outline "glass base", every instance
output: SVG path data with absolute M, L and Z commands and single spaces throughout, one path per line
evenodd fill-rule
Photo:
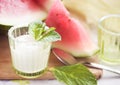
M 102 56 L 100 56 L 100 58 L 101 62 L 112 65 L 120 65 L 120 59 L 115 59 L 109 58 Z
M 38 72 L 32 73 L 28 73 L 22 72 L 14 68 L 14 69 L 16 73 L 17 74 L 22 77 L 25 78 L 36 78 L 42 75 L 46 70 L 46 69 Z

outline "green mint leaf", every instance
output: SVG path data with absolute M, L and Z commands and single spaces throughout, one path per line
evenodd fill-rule
M 74 64 L 76 65 L 65 66 L 59 67 L 55 67 L 51 69 L 50 69 L 57 79 L 58 80 L 66 84 L 67 85 L 97 85 L 97 81 L 95 77 L 84 65 L 80 64 Z
M 33 22 L 35 23 L 30 23 L 29 26 L 29 34 L 33 35 L 33 36 L 35 39 L 36 40 L 39 38 L 44 30 L 45 26 L 45 24 L 41 22 Z
M 29 31 L 28 29 L 29 34 L 33 36 L 35 39 L 35 40 L 40 41 L 46 41 L 51 42 L 59 40 L 61 40 L 61 36 L 56 32 L 54 27 L 50 27 L 50 28 L 46 26 L 46 24 L 42 22 L 32 22 L 34 23 L 30 23 L 29 26 Z
M 42 33 L 41 38 L 40 36 L 38 40 L 39 40 L 43 38 L 48 36 L 51 32 L 55 30 L 55 28 L 48 28 L 47 30 Z
M 48 32 L 42 40 L 45 41 L 53 42 L 56 41 L 61 40 L 61 37 L 57 32 L 53 31 L 49 31 L 49 34 Z

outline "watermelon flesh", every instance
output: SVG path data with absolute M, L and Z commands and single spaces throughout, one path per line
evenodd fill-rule
M 0 0 L 0 24 L 6 25 L 10 25 L 23 24 L 27 24 L 35 20 L 40 20 L 38 19 L 42 20 L 46 18 L 47 14 L 47 9 L 48 9 L 47 7 L 49 2 L 53 1 L 51 0 Z
M 73 55 L 73 56 L 78 57 L 92 56 L 94 54 L 98 51 L 98 47 L 92 40 L 90 36 L 87 32 L 82 24 L 77 20 L 71 17 L 70 14 L 64 6 L 62 2 L 60 0 L 56 0 L 52 6 L 47 17 L 46 21 L 45 21 L 48 26 L 51 27 L 55 27 L 57 32 L 61 35 L 62 39 L 63 40 L 59 41 L 53 43 L 53 47 L 58 48 Z

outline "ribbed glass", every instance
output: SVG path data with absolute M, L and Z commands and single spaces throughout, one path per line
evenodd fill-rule
M 107 63 L 112 64 L 120 64 L 120 15 L 109 15 L 107 16 L 106 16 L 100 19 L 98 27 L 98 44 L 100 48 L 100 51 L 99 56 L 101 60 Z
M 34 40 L 33 37 L 31 37 L 28 33 L 28 28 L 26 27 L 13 27 L 9 30 L 8 34 L 9 38 L 9 41 L 11 53 L 13 68 L 15 69 L 16 73 L 23 77 L 28 78 L 35 78 L 39 76 L 46 70 L 48 62 L 50 51 L 51 46 L 51 42 L 43 42 L 39 41 L 39 42 Z

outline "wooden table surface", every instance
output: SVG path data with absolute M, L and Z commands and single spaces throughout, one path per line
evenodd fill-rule
M 23 78 L 18 76 L 15 72 L 12 67 L 11 59 L 9 45 L 7 35 L 2 35 L 4 34 L 1 35 L 0 33 L 0 79 L 25 79 Z M 63 64 L 51 53 L 48 67 L 59 66 L 63 66 Z M 89 68 L 91 72 L 95 75 L 97 79 L 101 77 L 100 76 L 102 75 L 102 70 L 93 68 Z M 44 75 L 38 78 L 35 79 L 54 79 L 54 75 L 53 77 L 52 73 L 48 72 L 47 71 Z

